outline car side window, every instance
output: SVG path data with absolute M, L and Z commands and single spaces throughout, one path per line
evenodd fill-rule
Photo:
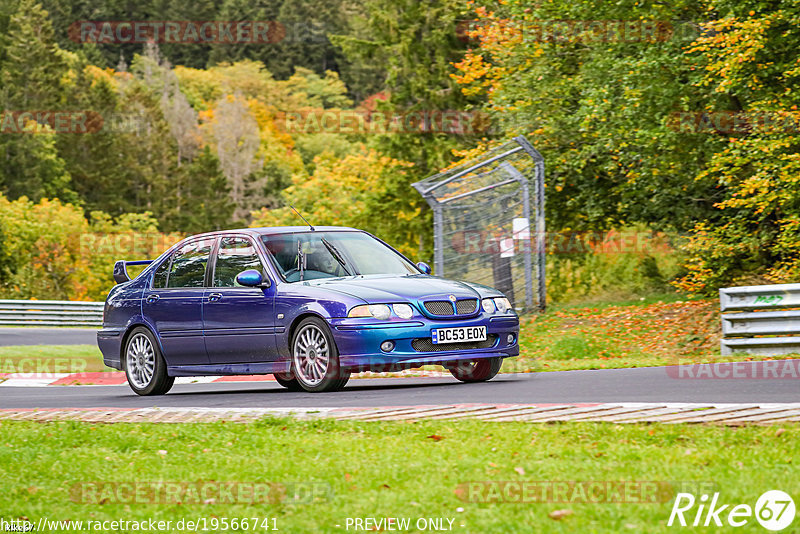
M 172 259 L 172 265 L 168 276 L 166 288 L 181 288 L 204 287 L 205 275 L 206 267 L 211 249 L 214 241 L 213 238 L 206 238 L 190 242 L 181 247 L 174 255 Z
M 213 287 L 243 287 L 236 280 L 236 276 L 244 270 L 253 269 L 263 272 L 262 264 L 254 246 L 248 239 L 240 237 L 226 237 L 221 239 L 214 272 Z
M 154 274 L 152 288 L 167 288 L 167 283 L 168 277 L 171 264 L 171 260 L 169 256 L 158 268 Z

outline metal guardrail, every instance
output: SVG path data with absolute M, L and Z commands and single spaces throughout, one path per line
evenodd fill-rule
M 745 286 L 720 289 L 720 303 L 722 328 L 721 353 L 727 355 L 742 353 L 769 355 L 800 354 L 800 337 L 793 337 L 800 334 L 800 284 L 775 284 L 777 285 Z
M 0 325 L 8 326 L 102 326 L 104 302 L 89 302 L 42 300 L 0 300 Z

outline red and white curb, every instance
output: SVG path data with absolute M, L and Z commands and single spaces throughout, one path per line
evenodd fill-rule
M 619 424 L 630 423 L 705 423 L 731 425 L 758 424 L 765 425 L 790 422 L 800 422 L 800 403 L 727 404 L 715 403 L 580 403 L 576 404 L 466 404 L 353 408 L 326 407 L 310 408 L 115 408 L 4 409 L 0 409 L 0 420 L 45 421 L 74 420 L 97 423 L 119 423 L 142 422 L 152 423 L 251 422 L 266 417 L 290 417 L 300 419 L 331 418 L 335 419 L 365 421 L 444 420 L 472 419 L 496 422 L 508 422 L 512 421 L 538 423 L 580 421 L 606 422 Z
M 89 372 L 87 373 L 0 373 L 0 387 L 33 387 L 56 386 L 103 386 L 126 385 L 127 381 L 124 372 Z M 230 382 L 275 382 L 272 374 L 266 375 L 203 376 L 199 377 L 178 377 L 174 383 L 178 384 L 213 383 Z M 448 372 L 442 372 L 422 370 L 409 370 L 400 372 L 388 373 L 365 372 L 352 375 L 353 379 L 366 378 L 432 377 L 436 378 L 453 376 Z

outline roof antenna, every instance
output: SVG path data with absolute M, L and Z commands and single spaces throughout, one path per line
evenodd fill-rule
M 315 231 L 314 227 L 310 224 L 302 214 L 290 204 L 287 203 L 290 208 L 308 225 L 311 231 Z

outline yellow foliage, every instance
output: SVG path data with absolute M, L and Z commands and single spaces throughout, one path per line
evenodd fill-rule
M 402 172 L 412 164 L 380 155 L 374 150 L 368 149 L 362 145 L 359 151 L 339 159 L 326 152 L 315 158 L 315 171 L 310 177 L 301 173 L 293 175 L 293 184 L 282 193 L 286 207 L 271 210 L 264 208 L 252 214 L 254 227 L 291 226 L 303 226 L 303 221 L 288 207 L 290 203 L 314 225 L 323 226 L 348 226 L 378 233 L 381 221 L 375 219 L 383 217 L 404 218 L 412 217 L 419 214 L 395 213 L 381 213 L 372 208 L 378 200 L 374 196 L 384 188 L 383 182 L 389 177 Z M 414 253 L 415 249 L 408 245 L 406 252 Z
M 114 285 L 112 274 L 114 261 L 121 259 L 147 259 L 156 257 L 182 236 L 176 234 L 166 235 L 158 232 L 155 220 L 148 214 L 128 214 L 120 216 L 114 221 L 105 213 L 93 212 L 91 225 L 87 220 L 81 208 L 55 199 L 34 203 L 25 197 L 12 201 L 0 194 L 0 265 L 4 268 L 0 275 L 0 294 L 3 298 L 83 300 L 103 300 L 108 290 Z

